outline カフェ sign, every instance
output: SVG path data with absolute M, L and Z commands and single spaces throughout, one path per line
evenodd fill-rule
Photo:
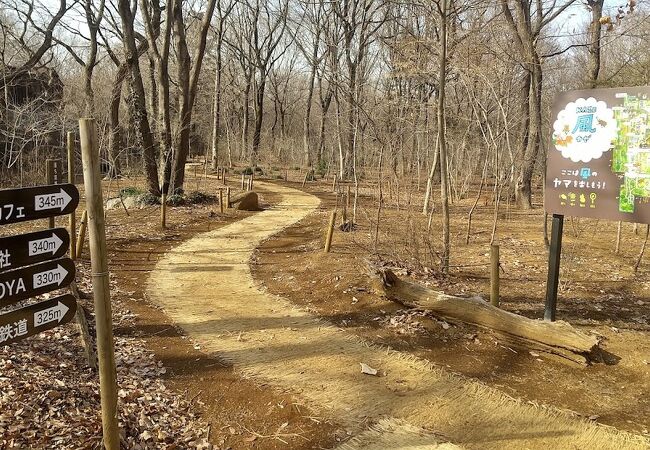
M 570 91 L 558 95 L 553 106 L 551 120 L 551 142 L 547 157 L 545 204 L 548 213 L 642 223 L 650 223 L 650 87 L 622 88 Z

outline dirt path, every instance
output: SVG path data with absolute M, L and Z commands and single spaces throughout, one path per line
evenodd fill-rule
M 643 438 L 581 420 L 559 411 L 517 401 L 496 390 L 445 372 L 409 355 L 373 346 L 336 328 L 281 298 L 266 293 L 256 285 L 251 275 L 249 260 L 254 250 L 262 241 L 302 219 L 317 208 L 320 202 L 316 197 L 294 189 L 259 182 L 258 188 L 281 195 L 282 201 L 271 209 L 214 231 L 200 235 L 178 246 L 159 262 L 149 279 L 148 290 L 151 300 L 160 304 L 171 318 L 206 351 L 229 361 L 244 376 L 290 392 L 304 399 L 314 410 L 347 426 L 357 436 L 343 446 L 347 449 L 399 448 L 455 448 L 448 441 L 463 448 L 498 449 L 539 449 L 550 447 L 566 449 L 647 448 L 650 444 Z M 360 362 L 379 369 L 381 376 L 371 377 L 360 373 Z

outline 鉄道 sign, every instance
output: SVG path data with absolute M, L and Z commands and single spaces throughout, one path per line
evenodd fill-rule
M 0 225 L 33 220 L 68 214 L 75 210 L 79 202 L 79 194 L 77 188 L 71 184 L 60 184 L 58 185 L 40 186 L 36 187 L 15 189 L 0 190 Z
M 75 314 L 77 307 L 75 298 L 71 295 L 66 295 L 42 302 L 19 309 L 0 316 L 0 346 L 10 344 L 25 338 L 56 327 L 64 323 L 71 321 Z

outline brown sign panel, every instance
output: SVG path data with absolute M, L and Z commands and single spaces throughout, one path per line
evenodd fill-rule
M 6 306 L 28 298 L 36 296 L 62 288 L 68 285 L 74 280 L 75 274 L 75 266 L 73 261 L 68 258 L 60 259 L 18 269 L 0 273 L 0 307 Z
M 79 192 L 73 184 L 59 184 L 26 188 L 0 190 L 0 225 L 8 224 L 68 214 L 72 213 L 79 204 Z
M 583 90 L 565 92 L 558 95 L 552 108 L 551 125 L 551 138 L 547 156 L 545 207 L 548 213 L 650 224 L 650 87 L 630 87 L 626 88 Z
M 10 312 L 0 316 L 0 346 L 13 343 L 47 330 L 52 329 L 62 324 L 69 322 L 74 318 L 77 306 L 75 298 L 71 295 L 65 295 Z
M 57 228 L 48 230 L 31 233 L 15 236 L 0 238 L 0 272 L 17 268 L 61 257 L 66 253 L 70 244 L 70 239 L 68 231 L 64 228 Z

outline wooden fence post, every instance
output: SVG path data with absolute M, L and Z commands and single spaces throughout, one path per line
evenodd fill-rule
M 83 212 L 77 237 L 76 250 L 75 249 L 76 259 L 81 258 L 82 253 L 84 244 L 87 225 L 87 212 L 85 209 Z
M 75 184 L 75 162 L 74 139 L 74 132 L 68 132 L 67 135 L 68 180 L 69 184 Z M 71 259 L 76 261 L 76 211 L 73 211 L 69 216 L 70 253 Z
M 333 234 L 336 220 L 336 210 L 332 211 L 328 227 L 325 245 L 325 252 L 329 254 L 331 247 Z
M 80 119 L 79 123 L 86 199 L 86 209 L 88 213 L 88 221 L 92 279 L 95 309 L 97 344 L 99 364 L 100 386 L 100 394 L 102 410 L 103 442 L 106 450 L 120 450 L 120 439 L 118 425 L 116 368 L 115 362 L 109 278 L 106 247 L 105 226 L 99 162 L 99 152 L 95 119 Z
M 161 227 L 162 229 L 166 229 L 166 225 L 167 205 L 167 195 L 166 193 L 162 193 L 161 198 Z
M 219 199 L 220 209 L 220 213 L 224 214 L 224 200 L 223 189 L 219 189 Z
M 226 192 L 226 199 L 227 199 L 226 203 L 228 210 L 231 206 L 231 188 L 229 187 L 227 187 Z
M 500 266 L 499 245 L 493 244 L 490 248 L 490 265 L 491 269 L 490 274 L 490 301 L 492 305 L 498 307 L 500 302 L 499 283 L 500 285 L 500 274 L 499 272 Z
M 246 189 L 245 184 L 245 176 L 242 172 L 241 179 L 241 189 L 244 190 Z

